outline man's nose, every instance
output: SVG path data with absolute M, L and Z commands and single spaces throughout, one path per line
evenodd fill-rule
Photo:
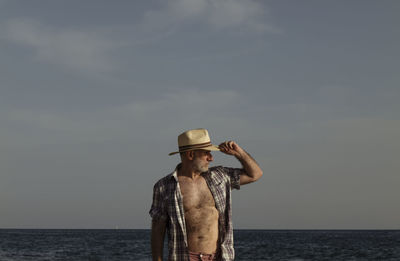
M 213 157 L 211 153 L 208 154 L 208 159 L 207 160 L 211 162 L 212 160 L 213 162 Z

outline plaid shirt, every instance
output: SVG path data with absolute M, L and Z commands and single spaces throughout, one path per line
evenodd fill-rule
M 178 165 L 174 172 L 161 179 L 154 185 L 153 196 L 153 202 L 149 214 L 154 219 L 163 219 L 167 221 L 168 241 L 168 260 L 173 261 L 189 261 L 189 258 L 186 229 L 182 196 L 179 185 L 177 173 Z M 214 198 L 216 208 L 219 213 L 218 225 L 219 229 L 219 243 L 221 256 L 221 260 L 227 261 L 234 260 L 233 235 L 233 229 L 231 209 L 231 188 L 240 189 L 240 173 L 244 173 L 244 169 L 221 167 L 223 166 L 211 167 L 208 171 L 202 174 Z

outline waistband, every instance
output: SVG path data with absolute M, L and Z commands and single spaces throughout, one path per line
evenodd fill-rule
M 197 252 L 189 251 L 189 255 L 198 257 L 202 258 L 205 257 L 203 258 L 208 258 L 209 260 L 213 260 L 216 256 L 217 258 L 217 252 L 211 253 L 213 254 L 207 254 L 199 252 Z

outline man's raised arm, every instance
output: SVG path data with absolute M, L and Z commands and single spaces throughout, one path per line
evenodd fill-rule
M 241 163 L 245 171 L 240 177 L 240 185 L 248 184 L 257 180 L 263 175 L 263 172 L 255 160 L 244 150 L 237 144 L 233 141 L 227 141 L 219 145 L 220 151 L 226 154 L 235 156 Z

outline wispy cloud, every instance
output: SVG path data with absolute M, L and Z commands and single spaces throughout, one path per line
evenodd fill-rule
M 19 134 L 13 133 L 16 128 L 24 133 L 29 130 L 29 137 L 36 136 L 35 142 L 51 142 L 55 140 L 59 142 L 83 141 L 99 141 L 131 138 L 138 135 L 142 136 L 154 132 L 159 132 L 160 125 L 164 125 L 166 129 L 176 126 L 201 126 L 205 123 L 217 122 L 219 117 L 213 112 L 218 111 L 226 116 L 229 111 L 233 111 L 239 99 L 239 94 L 233 91 L 227 90 L 205 91 L 195 89 L 181 91 L 173 90 L 157 97 L 146 100 L 137 100 L 113 107 L 106 107 L 95 111 L 85 112 L 71 112 L 67 113 L 58 111 L 17 109 L 0 113 L 0 117 L 7 126 L 14 126 L 10 128 L 4 128 L 3 133 L 7 139 L 19 143 Z M 208 115 L 205 122 L 204 115 Z
M 115 44 L 109 39 L 90 31 L 82 31 L 65 29 L 43 24 L 38 21 L 29 19 L 12 19 L 1 26 L 3 38 L 14 43 L 32 48 L 35 55 L 38 60 L 61 65 L 77 70 L 87 72 L 104 72 L 109 71 L 113 68 L 107 55 L 107 52 L 114 48 Z
M 202 23 L 218 30 L 231 28 L 247 30 L 260 33 L 267 32 L 278 32 L 279 30 L 275 27 L 266 23 L 265 18 L 267 11 L 265 6 L 259 2 L 254 1 L 226 0 L 171 0 L 166 2 L 165 6 L 158 10 L 148 11 L 145 15 L 143 25 L 147 30 L 173 30 L 182 25 L 195 22 Z
M 143 14 L 143 18 L 139 23 L 120 25 L 105 28 L 87 29 L 78 29 L 52 25 L 38 20 L 24 17 L 11 19 L 0 24 L 0 38 L 24 47 L 31 48 L 36 60 L 66 67 L 84 73 L 95 73 L 100 74 L 114 70 L 117 63 L 112 63 L 111 52 L 119 47 L 128 45 L 132 48 L 136 49 L 151 42 L 159 42 L 163 39 L 181 31 L 188 25 L 204 26 L 208 32 L 226 30 L 233 30 L 237 32 L 253 32 L 257 33 L 276 32 L 280 30 L 266 22 L 267 8 L 263 3 L 252 0 L 247 1 L 233 0 L 171 0 L 167 1 L 161 1 L 158 9 L 151 9 Z
M 187 110 L 201 114 L 205 113 L 224 106 L 233 106 L 233 103 L 239 99 L 239 95 L 237 92 L 230 90 L 209 90 L 189 89 L 187 90 L 178 90 L 167 92 L 159 99 L 150 101 L 137 101 L 121 106 L 119 110 L 122 112 L 135 113 L 137 114 L 142 113 L 146 115 L 153 112 L 162 113 L 167 110 L 176 112 L 182 111 L 182 115 L 188 112 Z

